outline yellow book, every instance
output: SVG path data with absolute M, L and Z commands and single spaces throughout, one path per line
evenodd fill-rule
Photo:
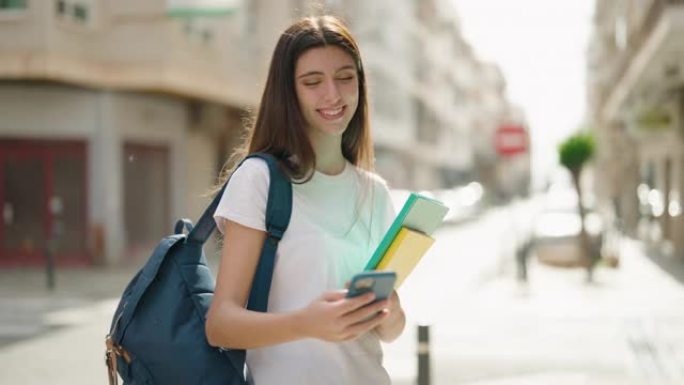
M 434 238 L 420 232 L 410 229 L 406 227 L 402 227 L 394 239 L 378 264 L 375 270 L 388 270 L 396 272 L 397 278 L 394 288 L 398 288 L 405 279 L 412 271 L 434 242 Z

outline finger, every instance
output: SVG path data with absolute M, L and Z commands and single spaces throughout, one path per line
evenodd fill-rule
M 348 298 L 342 303 L 341 307 L 341 311 L 345 314 L 352 312 L 375 301 L 375 295 L 372 291 L 352 298 Z
M 343 322 L 347 324 L 355 324 L 366 320 L 373 317 L 377 313 L 386 309 L 388 309 L 389 303 L 387 300 L 383 300 L 361 307 L 354 311 L 349 313 L 343 318 Z
M 377 312 L 370 318 L 354 324 L 350 326 L 346 329 L 346 334 L 352 338 L 367 332 L 373 329 L 379 325 L 386 320 L 390 313 L 388 309 L 383 309 Z
M 339 290 L 335 291 L 331 291 L 323 293 L 324 294 L 320 297 L 325 301 L 332 302 L 340 300 L 345 298 L 346 296 L 346 290 Z
M 398 295 L 396 291 L 394 291 L 389 297 L 388 299 L 389 303 L 388 308 L 394 309 L 400 307 L 400 301 Z
M 400 298 L 397 291 L 395 290 L 394 290 L 391 296 L 391 299 L 397 303 L 399 305 L 401 303 Z

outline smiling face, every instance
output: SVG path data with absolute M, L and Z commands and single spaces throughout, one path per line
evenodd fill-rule
M 354 60 L 344 49 L 336 46 L 326 46 L 308 49 L 298 58 L 295 68 L 295 88 L 301 112 L 310 135 L 318 136 L 319 135 L 341 137 L 357 109 L 359 98 L 359 86 L 357 70 Z

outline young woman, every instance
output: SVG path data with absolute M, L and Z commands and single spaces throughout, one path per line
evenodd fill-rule
M 366 81 L 358 46 L 346 27 L 333 16 L 304 18 L 291 26 L 281 35 L 275 49 L 257 117 L 239 157 L 256 152 L 266 152 L 277 156 L 293 181 L 293 206 L 290 224 L 278 247 L 267 313 L 252 312 L 244 308 L 266 233 L 264 219 L 269 179 L 268 167 L 263 160 L 250 158 L 234 171 L 215 214 L 216 221 L 225 238 L 214 298 L 207 318 L 206 331 L 209 342 L 215 346 L 247 349 L 247 365 L 255 384 L 390 384 L 389 376 L 383 367 L 380 341 L 393 341 L 404 330 L 405 318 L 396 292 L 387 300 L 375 302 L 372 293 L 350 299 L 345 297 L 345 283 L 361 271 L 394 217 L 387 187 L 372 171 L 373 154 L 369 126 Z

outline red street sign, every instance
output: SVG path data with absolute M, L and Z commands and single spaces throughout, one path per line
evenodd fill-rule
M 495 134 L 495 146 L 497 153 L 504 156 L 508 156 L 527 152 L 528 146 L 528 136 L 524 127 L 512 125 L 505 125 L 498 128 Z

